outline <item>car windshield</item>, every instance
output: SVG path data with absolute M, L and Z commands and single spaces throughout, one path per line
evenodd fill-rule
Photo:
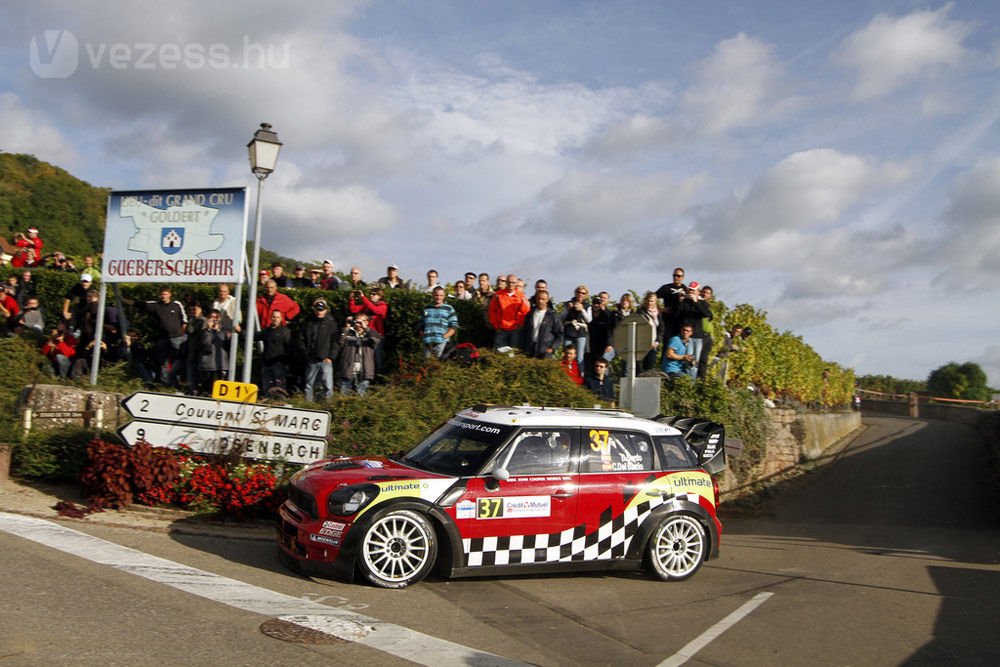
M 454 417 L 404 456 L 402 462 L 434 473 L 457 476 L 470 476 L 477 473 L 485 461 L 489 459 L 500 445 L 506 441 L 513 430 L 512 426 L 488 424 Z

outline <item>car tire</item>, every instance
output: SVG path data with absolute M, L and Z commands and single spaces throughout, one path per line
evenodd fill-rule
M 672 514 L 660 521 L 647 543 L 646 554 L 646 564 L 648 572 L 655 578 L 666 581 L 677 581 L 689 578 L 701 567 L 708 551 L 708 539 L 705 529 L 695 517 L 687 514 Z
M 367 580 L 378 587 L 396 589 L 403 588 L 424 578 L 433 567 L 437 554 L 437 538 L 433 527 L 427 519 L 419 513 L 407 510 L 391 510 L 378 517 L 366 531 L 361 541 L 358 559 L 358 567 Z

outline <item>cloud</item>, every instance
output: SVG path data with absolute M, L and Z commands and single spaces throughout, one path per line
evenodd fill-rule
M 794 104 L 794 100 L 784 94 L 784 67 L 774 56 L 772 47 L 759 40 L 741 33 L 736 36 L 718 43 L 713 54 L 697 65 L 698 79 L 684 97 L 684 104 L 691 117 L 709 134 L 723 133 L 738 127 L 761 124 L 771 119 L 782 109 Z
M 303 171 L 295 164 L 285 160 L 268 180 L 264 212 L 269 230 L 263 234 L 265 245 L 271 243 L 294 256 L 313 257 L 318 253 L 317 239 L 325 239 L 319 246 L 328 247 L 348 239 L 369 238 L 373 235 L 386 234 L 398 224 L 399 217 L 394 207 L 382 199 L 375 190 L 360 184 L 321 187 L 303 183 L 302 178 Z
M 946 286 L 995 289 L 1000 286 L 1000 186 L 1000 157 L 979 162 L 969 170 L 955 177 L 949 197 L 949 203 L 943 215 L 944 228 L 942 234 L 928 245 L 923 257 L 926 261 L 949 267 L 939 276 Z
M 735 194 L 726 201 L 699 213 L 697 231 L 703 236 L 755 243 L 787 233 L 798 233 L 815 231 L 841 221 L 846 213 L 871 193 L 905 180 L 910 175 L 907 167 L 891 163 L 880 164 L 868 158 L 844 153 L 834 149 L 820 148 L 793 153 L 765 171 L 753 184 L 745 195 Z
M 939 68 L 958 65 L 965 53 L 962 43 L 971 30 L 971 24 L 947 19 L 953 5 L 949 3 L 938 10 L 920 10 L 901 17 L 879 14 L 865 27 L 849 36 L 841 45 L 834 57 L 835 62 L 857 72 L 858 78 L 853 93 L 854 100 L 863 101 L 885 95 Z
M 690 132 L 677 121 L 664 117 L 651 116 L 644 113 L 639 113 L 610 124 L 600 132 L 589 138 L 582 147 L 582 153 L 593 160 L 603 162 L 621 162 L 637 156 L 653 154 L 666 150 L 681 143 Z
M 59 130 L 49 124 L 42 114 L 24 107 L 21 100 L 15 93 L 3 92 L 0 96 L 0 118 L 4 118 L 4 139 L 0 149 L 7 152 L 32 154 L 41 159 L 65 167 L 72 167 L 78 160 L 79 156 Z

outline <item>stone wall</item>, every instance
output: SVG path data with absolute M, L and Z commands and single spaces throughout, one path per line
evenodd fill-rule
M 833 445 L 858 431 L 862 425 L 860 412 L 814 413 L 799 413 L 793 409 L 776 408 L 768 410 L 772 424 L 772 433 L 767 442 L 765 456 L 751 484 L 740 485 L 727 473 L 721 486 L 723 492 L 738 496 L 750 487 L 769 480 L 777 481 L 796 470 L 800 464 L 821 459 Z
M 122 395 L 59 385 L 32 385 L 24 388 L 18 400 L 18 410 L 23 421 L 25 408 L 31 410 L 31 430 L 46 430 L 68 426 L 95 427 L 98 410 L 102 413 L 102 429 L 113 430 L 130 419 L 121 406 Z

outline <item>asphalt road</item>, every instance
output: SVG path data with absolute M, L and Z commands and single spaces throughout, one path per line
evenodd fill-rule
M 426 582 L 399 592 L 296 576 L 278 564 L 274 546 L 266 541 L 193 535 L 179 529 L 167 534 L 94 525 L 83 522 L 58 524 L 177 565 L 136 563 L 119 567 L 69 554 L 5 532 L 0 514 L 0 665 L 290 665 L 369 664 L 446 664 L 450 645 L 469 648 L 452 662 L 488 663 L 479 651 L 526 663 L 544 665 L 888 665 L 993 664 L 1000 653 L 1000 528 L 995 480 L 986 463 L 986 451 L 971 428 L 953 424 L 888 417 L 868 417 L 866 431 L 822 466 L 791 486 L 753 518 L 728 518 L 720 557 L 686 583 L 659 583 L 638 574 L 519 577 Z M 290 627 L 269 614 L 245 610 L 264 594 L 279 596 L 285 608 L 297 601 L 343 612 L 341 624 L 358 622 L 371 629 L 366 644 Z M 389 651 L 383 640 L 395 631 L 416 633 Z M 228 595 L 228 605 L 198 595 L 205 590 Z M 184 577 L 199 580 L 192 592 L 176 581 Z

